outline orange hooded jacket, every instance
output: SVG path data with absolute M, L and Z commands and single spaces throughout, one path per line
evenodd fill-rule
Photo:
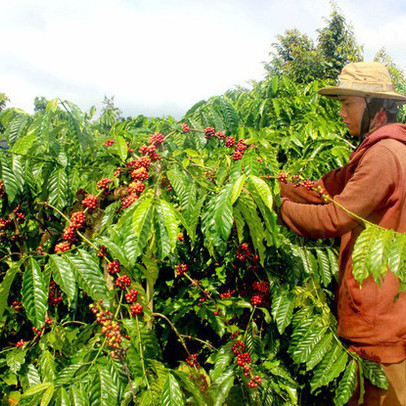
M 309 192 L 301 187 L 296 189 L 292 183 L 282 184 L 282 203 L 280 212 L 283 220 L 294 232 L 302 236 L 313 238 L 341 237 L 339 264 L 339 284 L 336 297 L 337 301 L 338 334 L 351 343 L 351 348 L 364 358 L 382 363 L 395 363 L 406 359 L 406 292 L 401 293 L 397 299 L 399 280 L 389 271 L 380 287 L 369 276 L 363 283 L 361 288 L 354 278 L 352 272 L 352 254 L 355 241 L 363 229 L 363 224 L 333 203 L 326 203 L 314 192 Z M 388 124 L 367 135 L 356 151 L 351 154 L 349 162 L 342 167 L 326 174 L 317 182 L 332 198 L 352 213 L 382 227 L 400 232 L 406 232 L 406 126 L 399 124 Z

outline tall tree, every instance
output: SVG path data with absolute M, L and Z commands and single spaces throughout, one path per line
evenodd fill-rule
M 362 60 L 362 48 L 357 43 L 351 26 L 347 23 L 345 18 L 339 11 L 334 3 L 331 3 L 333 8 L 330 18 L 325 20 L 326 26 L 318 30 L 318 35 L 316 43 L 306 34 L 302 33 L 296 29 L 287 30 L 283 35 L 277 35 L 278 42 L 272 44 L 274 50 L 269 54 L 271 58 L 270 62 L 265 62 L 264 65 L 269 77 L 281 75 L 285 75 L 290 79 L 299 83 L 308 83 L 314 80 L 321 79 L 335 79 L 345 64 Z
M 323 28 L 318 30 L 318 49 L 325 65 L 324 74 L 325 78 L 335 79 L 347 63 L 363 61 L 362 51 L 362 47 L 357 44 L 353 31 L 352 26 L 347 23 L 345 18 L 338 10 L 335 4 L 331 2 L 333 9 L 330 18 L 326 19 L 327 25 Z

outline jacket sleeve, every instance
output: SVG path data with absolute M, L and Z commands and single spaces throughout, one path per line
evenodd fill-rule
M 343 188 L 341 193 L 335 195 L 334 200 L 348 210 L 362 218 L 366 219 L 375 210 L 388 204 L 389 198 L 395 190 L 398 172 L 396 160 L 392 152 L 385 147 L 378 144 L 366 151 L 352 177 Z M 280 212 L 283 220 L 294 232 L 302 236 L 314 238 L 325 238 L 338 237 L 348 232 L 360 224 L 360 221 L 333 203 L 322 205 L 300 203 L 292 201 L 285 197 L 282 201 Z M 328 179 L 334 179 L 334 175 Z

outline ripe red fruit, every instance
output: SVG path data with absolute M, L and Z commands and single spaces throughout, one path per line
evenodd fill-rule
M 145 189 L 145 184 L 140 181 L 134 181 L 129 185 L 128 190 L 129 194 L 131 194 L 135 193 L 138 195 L 140 195 Z
M 148 152 L 148 146 L 146 145 L 142 145 L 139 149 L 140 154 L 142 155 L 146 155 Z
M 90 212 L 96 209 L 97 207 L 97 197 L 94 195 L 88 194 L 85 199 L 82 200 L 82 205 L 88 208 Z
M 277 179 L 278 179 L 279 182 L 283 183 L 287 183 L 287 174 L 282 172 L 282 173 L 279 174 Z
M 0 198 L 3 198 L 5 194 L 4 185 L 4 184 L 1 180 L 0 183 Z
M 216 131 L 215 132 L 215 128 L 211 127 L 206 127 L 204 130 L 205 137 L 206 139 L 210 139 L 214 136 Z
M 24 345 L 25 343 L 26 345 L 26 341 L 25 341 L 22 339 L 20 340 L 16 343 L 16 348 L 18 348 Z
M 218 130 L 215 134 L 216 137 L 221 139 L 225 139 L 226 137 L 226 136 L 223 132 L 219 131 Z
M 186 123 L 182 123 L 182 130 L 184 133 L 188 133 L 190 132 L 190 128 Z
M 55 253 L 59 253 L 58 252 L 62 253 L 70 250 L 71 248 L 71 246 L 69 242 L 65 241 L 57 244 L 56 245 L 54 249 Z
M 101 178 L 97 183 L 97 187 L 98 189 L 102 189 L 105 193 L 108 192 L 109 192 L 109 186 L 112 182 L 112 180 L 108 178 Z
M 97 257 L 102 258 L 106 255 L 107 251 L 107 248 L 105 246 L 101 245 L 99 246 L 99 250 L 97 254 Z
M 185 264 L 178 264 L 178 266 L 177 264 L 175 268 L 176 270 L 177 276 L 183 276 L 184 274 L 187 270 L 187 265 Z
M 64 229 L 63 232 L 62 238 L 66 241 L 73 243 L 77 240 L 76 235 L 76 228 L 69 226 Z
M 190 354 L 186 359 L 186 361 L 189 365 L 193 367 L 194 365 L 196 368 L 200 368 L 200 367 L 199 363 L 197 359 L 198 354 L 194 353 L 195 354 Z
M 137 315 L 141 315 L 143 311 L 143 306 L 141 304 L 137 303 L 136 303 L 130 307 L 130 311 L 132 316 L 135 317 Z
M 129 303 L 133 303 L 137 301 L 138 290 L 131 289 L 125 296 L 127 302 Z
M 126 208 L 132 205 L 138 198 L 138 197 L 135 193 L 131 194 L 122 200 L 122 208 Z
M 119 272 L 120 270 L 120 262 L 118 260 L 114 260 L 108 264 L 108 269 L 107 269 L 109 274 L 112 275 L 113 275 Z
M 112 139 L 107 139 L 109 140 L 105 141 L 104 145 L 108 147 L 109 147 L 115 143 L 114 139 L 110 138 Z
M 177 239 L 179 242 L 183 242 L 184 241 L 184 237 L 183 233 L 178 233 L 177 235 Z
M 245 140 L 241 139 L 242 140 L 239 140 L 236 146 L 236 150 L 242 152 L 246 151 L 248 147 L 247 146 L 245 143 Z
M 12 304 L 13 309 L 18 312 L 20 311 L 22 307 L 22 303 L 19 301 L 14 301 Z
M 259 306 L 263 304 L 263 302 L 264 296 L 261 294 L 256 294 L 252 296 L 250 301 L 252 306 Z
M 72 213 L 71 218 L 70 216 L 71 226 L 72 228 L 79 229 L 85 226 L 86 224 L 86 214 L 82 211 L 78 211 L 80 212 L 76 212 Z
M 143 167 L 136 169 L 131 172 L 131 177 L 135 180 L 143 181 L 147 179 L 148 179 L 148 174 L 147 170 Z
M 234 137 L 230 136 L 226 138 L 225 145 L 228 148 L 230 148 L 234 146 L 235 145 L 235 141 Z
M 241 160 L 243 156 L 243 153 L 239 151 L 235 151 L 237 152 L 234 152 L 233 156 L 233 160 L 236 161 Z
M 131 279 L 128 275 L 124 275 L 116 279 L 115 286 L 116 286 L 124 290 L 127 287 L 131 285 Z
M 164 142 L 165 138 L 165 137 L 162 133 L 158 132 L 157 134 L 150 134 L 150 144 L 156 145 L 156 146 L 160 145 Z

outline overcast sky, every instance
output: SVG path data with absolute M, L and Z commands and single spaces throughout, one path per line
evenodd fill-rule
M 143 114 L 151 116 L 171 115 L 178 119 L 195 103 L 202 99 L 221 94 L 236 85 L 245 86 L 250 79 L 261 80 L 264 75 L 262 61 L 267 60 L 273 41 L 287 29 L 296 28 L 316 40 L 317 29 L 325 26 L 324 18 L 332 12 L 328 0 L 35 0 L 0 0 L 0 92 L 6 93 L 11 100 L 8 105 L 22 108 L 32 113 L 34 97 L 41 96 L 51 99 L 57 97 L 72 101 L 85 110 L 95 104 L 99 109 L 104 96 L 114 96 L 116 105 L 123 111 L 125 116 Z M 399 68 L 406 69 L 406 0 L 337 0 L 338 6 L 353 27 L 358 43 L 364 46 L 365 59 L 370 61 L 380 48 L 384 46 Z

